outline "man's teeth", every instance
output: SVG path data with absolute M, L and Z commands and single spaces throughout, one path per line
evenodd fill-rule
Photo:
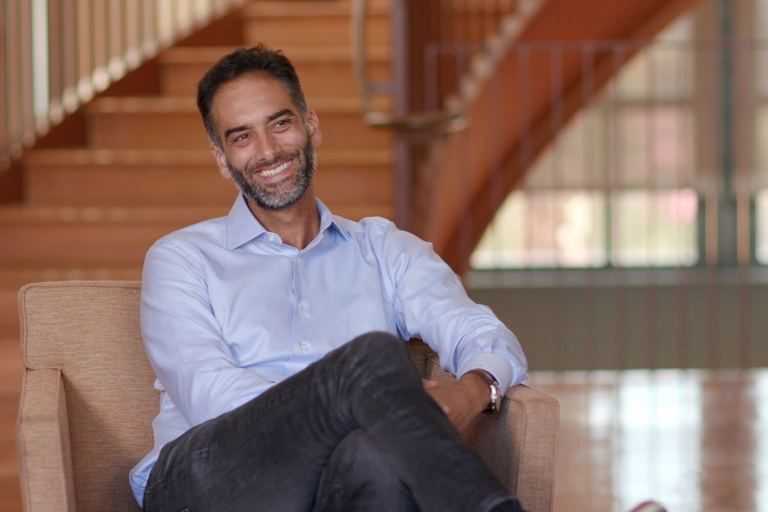
M 268 177 L 273 176 L 283 171 L 290 165 L 290 161 L 285 162 L 274 168 L 260 171 L 260 175 Z

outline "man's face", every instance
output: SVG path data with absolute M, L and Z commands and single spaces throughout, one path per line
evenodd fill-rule
M 300 113 L 292 101 L 285 86 L 277 80 L 263 73 L 250 73 L 225 84 L 215 94 L 211 112 L 216 125 L 221 147 L 214 146 L 213 150 L 222 176 L 233 180 L 248 199 L 258 207 L 273 210 L 287 209 L 302 198 L 310 185 L 315 165 L 314 147 L 321 139 L 315 113 L 309 113 L 306 120 L 302 120 Z

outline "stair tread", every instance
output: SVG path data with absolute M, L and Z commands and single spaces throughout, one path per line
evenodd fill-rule
M 181 222 L 192 223 L 227 215 L 230 205 L 218 206 L 118 206 L 33 206 L 13 205 L 0 207 L 0 224 L 36 224 L 57 223 L 82 225 L 103 223 L 118 224 L 177 224 Z M 340 210 L 354 212 L 372 209 L 387 211 L 391 210 L 391 205 L 387 203 L 378 204 L 367 202 L 363 205 L 339 205 L 331 211 Z
M 118 266 L 60 267 L 42 266 L 38 267 L 27 265 L 5 265 L 0 269 L 0 289 L 11 290 L 17 289 L 26 283 L 48 281 L 85 280 L 139 280 L 141 276 L 141 266 Z
M 244 7 L 241 12 L 245 18 L 284 17 L 312 17 L 349 16 L 351 12 L 351 1 L 331 1 L 293 0 L 289 2 L 264 0 L 259 2 L 251 2 Z M 369 15 L 384 15 L 390 13 L 389 4 L 384 0 L 374 0 L 369 2 L 368 9 Z
M 198 112 L 194 99 L 187 97 L 157 96 L 146 97 L 109 97 L 99 98 L 91 102 L 86 108 L 87 112 L 97 114 L 130 114 L 165 113 L 180 113 L 189 114 Z M 360 112 L 362 108 L 362 102 L 356 97 L 321 97 L 314 98 L 309 102 L 311 107 L 319 112 L 334 112 L 351 113 Z M 380 98 L 373 101 L 375 108 L 383 108 L 386 104 L 385 98 Z
M 230 205 L 224 205 L 220 207 L 200 206 L 144 206 L 140 207 L 128 206 L 123 207 L 91 206 L 37 206 L 10 205 L 0 207 L 0 224 L 23 223 L 27 224 L 46 223 L 85 224 L 108 223 L 122 224 L 143 223 L 172 224 L 181 221 L 190 221 L 214 218 L 226 215 Z
M 351 49 L 347 46 L 337 45 L 333 46 L 326 46 L 310 47 L 306 46 L 288 47 L 280 47 L 281 51 L 295 63 L 299 65 L 306 61 L 317 63 L 344 61 L 351 61 L 352 57 Z M 209 46 L 211 47 L 176 47 L 166 50 L 160 57 L 161 63 L 170 64 L 212 64 L 224 55 L 233 50 L 229 47 Z M 366 55 L 369 63 L 373 61 L 388 61 L 391 57 L 391 50 L 384 46 L 371 46 L 366 49 Z
M 193 150 L 151 150 L 129 149 L 93 149 L 81 147 L 79 148 L 47 149 L 35 149 L 24 154 L 23 161 L 27 165 L 65 166 L 106 165 L 142 166 L 153 165 L 215 165 L 209 149 Z M 385 149 L 328 149 L 320 148 L 318 153 L 324 167 L 346 164 L 353 165 L 388 165 L 394 162 L 390 151 Z

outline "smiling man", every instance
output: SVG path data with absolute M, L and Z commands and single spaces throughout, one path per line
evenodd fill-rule
M 496 412 L 503 391 L 526 378 L 526 361 L 516 337 L 486 308 L 470 301 L 457 278 L 427 243 L 377 217 L 355 222 L 333 215 L 314 194 L 315 150 L 322 142 L 319 119 L 308 107 L 292 64 L 280 53 L 261 46 L 234 51 L 215 64 L 198 84 L 198 104 L 221 176 L 234 181 L 240 191 L 228 216 L 187 227 L 160 239 L 146 255 L 143 277 L 141 323 L 148 357 L 156 373 L 161 409 L 153 424 L 156 445 L 131 472 L 130 482 L 137 500 L 146 511 L 515 511 L 523 509 L 461 440 L 461 434 L 478 414 Z M 401 340 L 420 336 L 439 354 L 442 366 L 460 378 L 446 387 L 420 381 Z

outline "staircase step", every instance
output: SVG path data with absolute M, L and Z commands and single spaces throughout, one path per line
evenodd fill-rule
M 87 130 L 89 146 L 99 149 L 199 149 L 209 147 L 209 142 L 193 100 L 182 97 L 108 97 L 95 100 L 86 109 L 88 117 Z M 354 98 L 325 98 L 309 103 L 318 113 L 324 137 L 324 148 L 386 149 L 391 145 L 391 134 L 384 130 L 370 128 L 362 119 L 360 101 Z
M 351 46 L 351 3 L 347 1 L 261 1 L 249 3 L 242 11 L 243 23 L 243 37 L 247 45 L 254 45 L 261 42 L 275 49 L 300 45 L 313 46 Z M 367 44 L 373 46 L 390 46 L 390 29 L 389 6 L 387 2 L 375 1 L 368 7 L 366 31 Z
M 314 47 L 312 48 L 285 48 L 284 52 L 291 60 L 296 68 L 306 97 L 311 101 L 316 98 L 339 96 L 346 97 L 358 95 L 358 85 L 352 62 L 349 47 Z M 212 47 L 177 47 L 167 51 L 160 57 L 161 81 L 163 92 L 168 95 L 193 97 L 196 93 L 197 83 L 207 71 L 216 61 L 229 52 L 232 48 Z M 368 74 L 372 80 L 383 82 L 390 79 L 390 51 L 384 47 L 375 47 L 368 50 Z
M 0 265 L 57 266 L 120 266 L 141 265 L 145 252 L 155 240 L 174 230 L 201 220 L 226 214 L 227 205 L 220 208 L 141 208 L 7 207 L 0 208 Z
M 59 150 L 35 150 L 26 154 L 23 161 L 26 183 L 26 203 L 35 206 L 214 206 L 229 205 L 235 193 L 235 187 L 230 181 L 221 179 L 210 152 L 206 150 L 169 151 L 63 149 Z M 392 161 L 388 151 L 327 150 L 320 148 L 318 152 L 319 168 L 315 176 L 316 192 L 331 207 L 358 203 L 363 204 L 391 203 L 393 199 L 393 186 Z
M 35 207 L 7 206 L 0 208 L 0 266 L 28 266 L 32 267 L 59 266 L 87 267 L 92 266 L 140 266 L 146 251 L 154 241 L 176 229 L 193 224 L 202 220 L 226 215 L 230 205 L 225 204 L 220 207 L 166 207 L 156 208 L 84 207 Z M 392 216 L 392 204 L 357 204 L 336 207 L 333 212 L 346 217 L 355 218 L 370 215 Z
M 141 267 L 138 265 L 130 267 L 119 267 L 61 268 L 51 267 L 36 268 L 24 266 L 18 267 L 4 265 L 0 270 L 0 338 L 19 337 L 19 324 L 17 304 L 18 293 L 21 287 L 28 283 L 46 281 L 84 280 L 141 280 Z

